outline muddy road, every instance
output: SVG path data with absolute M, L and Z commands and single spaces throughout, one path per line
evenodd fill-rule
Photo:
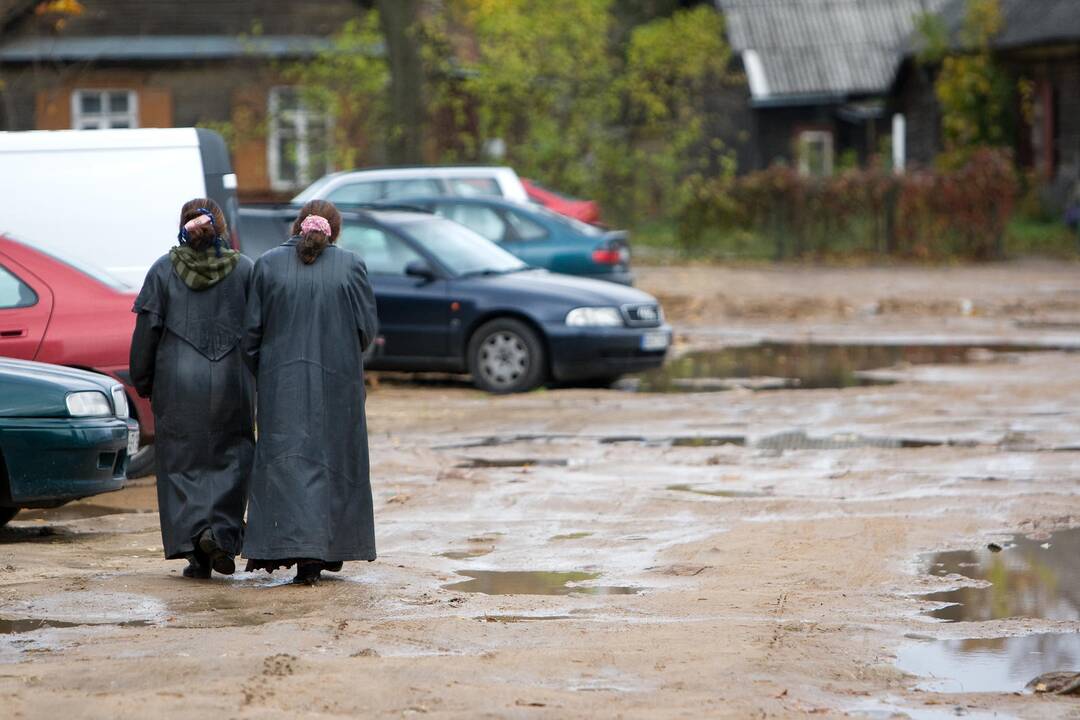
M 1080 293 L 1076 267 L 1040 264 L 970 269 L 818 270 L 644 269 L 641 285 L 665 297 L 680 338 L 677 354 L 701 357 L 653 386 L 635 378 L 616 389 L 554 389 L 496 399 L 453 380 L 381 378 L 368 403 L 379 560 L 350 564 L 315 588 L 291 587 L 288 575 L 244 574 L 193 582 L 179 577 L 182 563 L 162 561 L 153 485 L 143 483 L 51 511 L 25 511 L 0 533 L 0 683 L 6 717 L 292 718 L 297 717 L 734 717 L 1080 717 L 1080 699 L 1020 694 L 1025 682 L 1048 670 L 1080 669 L 1080 546 L 1080 460 Z M 953 353 L 897 353 L 880 345 L 951 345 Z M 805 342 L 864 345 L 862 350 L 807 350 Z M 722 354 L 764 340 L 775 341 L 765 353 Z

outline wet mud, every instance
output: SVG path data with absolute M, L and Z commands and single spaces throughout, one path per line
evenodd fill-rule
M 667 290 L 689 301 L 670 307 L 677 326 L 673 356 L 772 343 L 773 359 L 700 360 L 702 390 L 722 371 L 742 376 L 731 392 L 641 392 L 575 387 L 493 398 L 458 381 L 389 379 L 372 387 L 367 399 L 378 561 L 350 562 L 316 588 L 291 586 L 291 572 L 245 573 L 193 582 L 179 576 L 184 563 L 163 561 L 153 484 L 140 484 L 50 513 L 23 514 L 0 534 L 0 688 L 10 717 L 295 718 L 299 717 L 774 718 L 803 717 L 1069 717 L 1077 712 L 1076 698 L 1023 694 L 1022 687 L 1042 671 L 1067 670 L 1079 660 L 1071 528 L 1080 527 L 1080 372 L 1074 352 L 1020 352 L 994 346 L 1062 347 L 1077 340 L 1068 324 L 1080 322 L 1074 267 L 1055 265 L 1033 269 L 927 270 L 723 270 L 696 286 L 697 268 Z M 963 347 L 954 355 L 898 355 L 875 350 L 840 360 L 839 345 L 898 345 Z M 804 345 L 818 339 L 830 349 L 790 355 L 782 344 Z M 704 308 L 733 307 L 737 313 L 693 316 L 698 299 Z M 857 310 L 879 300 L 880 313 Z M 846 313 L 827 295 L 842 294 Z M 964 548 L 927 555 L 927 548 Z

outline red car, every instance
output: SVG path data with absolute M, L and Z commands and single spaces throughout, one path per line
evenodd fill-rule
M 149 474 L 153 467 L 154 420 L 149 401 L 139 397 L 132 386 L 128 371 L 130 344 L 135 321 L 132 306 L 137 293 L 134 289 L 97 269 L 57 257 L 0 235 L 0 356 L 77 367 L 111 376 L 125 386 L 131 412 L 141 428 L 140 451 L 129 460 L 128 474 L 131 478 Z
M 600 220 L 600 210 L 597 202 L 567 197 L 547 188 L 532 180 L 522 179 L 522 183 L 528 196 L 532 201 L 544 206 L 555 212 L 587 223 L 594 224 Z

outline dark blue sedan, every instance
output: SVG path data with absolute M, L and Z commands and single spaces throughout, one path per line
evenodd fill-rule
M 388 370 L 468 372 L 481 389 L 501 393 L 525 391 L 549 382 L 608 382 L 625 373 L 641 371 L 661 366 L 672 337 L 657 300 L 644 292 L 611 283 L 560 275 L 531 267 L 498 246 L 455 222 L 424 212 L 383 209 L 343 212 L 343 226 L 338 245 L 357 252 L 366 262 L 376 296 L 382 345 L 367 367 Z M 294 208 L 268 209 L 242 208 L 241 249 L 254 257 L 284 240 L 296 212 Z
M 400 201 L 427 209 L 463 225 L 489 240 L 496 243 L 528 264 L 555 272 L 604 280 L 630 285 L 633 281 L 630 265 L 628 235 L 625 231 L 607 230 L 561 215 L 538 205 L 521 203 L 498 197 L 430 197 Z

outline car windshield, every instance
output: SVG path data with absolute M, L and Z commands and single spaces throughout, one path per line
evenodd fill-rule
M 329 174 L 315 181 L 293 198 L 290 202 L 293 204 L 301 205 L 313 199 L 318 198 L 325 186 L 337 175 L 333 174 Z
M 453 273 L 458 276 L 486 274 L 501 274 L 525 270 L 528 266 L 519 259 L 476 233 L 456 223 L 441 218 L 431 217 L 409 223 L 405 229 L 422 247 L 434 256 Z
M 551 220 L 561 223 L 570 227 L 578 233 L 591 237 L 598 237 L 604 235 L 605 230 L 581 221 L 555 212 L 546 207 L 538 205 L 529 208 Z

